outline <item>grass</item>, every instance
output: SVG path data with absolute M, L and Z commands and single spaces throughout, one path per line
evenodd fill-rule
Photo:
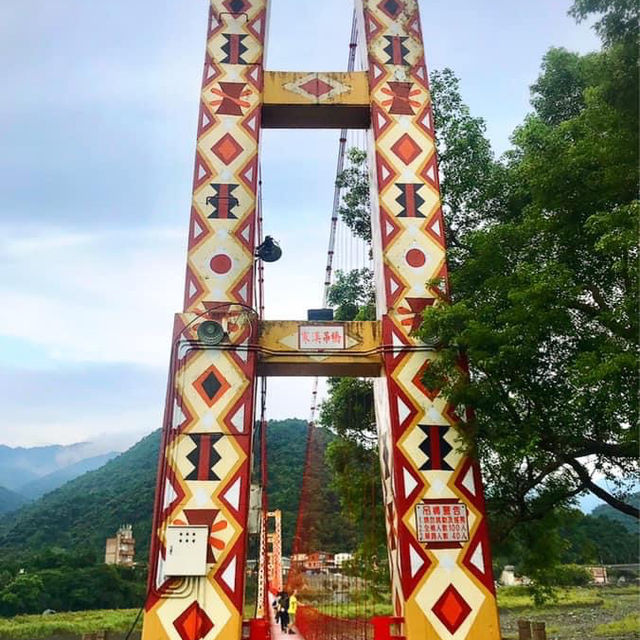
M 369 602 L 356 604 L 354 603 L 347 603 L 335 605 L 317 605 L 318 610 L 327 615 L 336 617 L 352 619 L 353 618 L 367 618 L 377 616 L 393 615 L 392 607 L 390 603 L 377 603 L 374 605 Z
M 584 588 L 559 589 L 557 600 L 544 605 L 544 608 L 555 607 L 598 607 L 604 605 L 604 600 L 601 595 L 597 590 Z M 498 605 L 500 609 L 507 610 L 514 610 L 534 608 L 534 604 L 532 596 L 528 594 L 526 588 L 520 587 L 504 587 L 497 590 Z
M 0 638 L 34 640 L 58 634 L 66 634 L 79 635 L 103 630 L 112 631 L 128 631 L 137 615 L 138 609 L 123 609 L 121 610 L 98 610 L 78 612 L 57 613 L 45 616 L 39 615 L 21 615 L 10 618 L 0 618 Z M 141 617 L 137 626 L 141 626 Z
M 592 608 L 601 607 L 606 603 L 599 589 L 581 588 L 558 589 L 558 597 L 556 601 L 545 604 L 542 608 L 576 608 L 587 607 Z M 319 610 L 328 615 L 346 618 L 351 618 L 376 615 L 392 615 L 392 606 L 386 602 L 374 606 L 369 602 L 357 604 L 353 603 L 347 603 L 336 605 L 316 605 Z M 499 608 L 504 611 L 517 611 L 535 608 L 533 599 L 525 587 L 502 587 L 497 592 Z M 633 593 L 638 594 L 637 590 Z
M 595 629 L 595 633 L 601 636 L 607 637 L 614 636 L 619 636 L 619 634 L 636 634 L 640 633 L 640 613 L 635 613 L 626 616 L 622 619 L 598 625 Z
M 515 621 L 521 616 L 546 621 L 549 636 L 561 640 L 583 640 L 587 638 L 628 638 L 637 638 L 640 633 L 640 616 L 637 605 L 640 592 L 636 586 L 621 588 L 574 588 L 560 590 L 558 601 L 538 608 L 534 607 L 531 596 L 522 587 L 506 587 L 498 590 L 498 602 L 502 614 L 505 637 L 513 638 Z M 35 615 L 23 615 L 12 618 L 0 618 L 0 640 L 39 640 L 61 635 L 77 636 L 102 630 L 124 633 L 129 629 L 138 612 L 135 608 L 119 610 L 102 610 L 54 614 L 49 616 Z M 390 615 L 393 611 L 388 603 L 376 603 L 375 609 L 370 601 L 321 607 L 327 614 L 345 618 L 368 617 L 375 615 Z M 253 607 L 245 613 L 253 616 Z

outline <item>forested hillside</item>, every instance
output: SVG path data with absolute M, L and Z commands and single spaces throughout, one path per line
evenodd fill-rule
M 116 451 L 103 454 L 84 459 L 43 476 L 35 479 L 21 486 L 19 492 L 29 499 L 35 499 L 60 487 L 66 483 L 90 471 L 98 469 L 108 462 L 119 455 Z
M 156 431 L 143 439 L 127 451 L 97 470 L 84 474 L 6 518 L 0 525 L 0 549 L 21 553 L 38 551 L 54 547 L 78 551 L 91 549 L 99 558 L 104 552 L 105 538 L 113 535 L 120 524 L 125 522 L 132 523 L 138 543 L 138 557 L 146 558 L 150 528 L 160 432 Z
M 271 509 L 280 509 L 282 513 L 282 535 L 285 554 L 289 551 L 292 538 L 295 531 L 303 472 L 308 426 L 306 422 L 298 419 L 288 419 L 280 421 L 270 421 L 267 428 L 267 457 L 268 479 L 267 489 L 268 501 Z
M 618 511 L 607 504 L 604 504 L 597 507 L 592 511 L 591 515 L 595 517 L 601 517 L 610 519 L 623 525 L 628 531 L 637 536 L 639 531 L 639 524 L 637 519 Z M 640 492 L 637 492 L 629 497 L 628 502 L 637 508 L 640 508 Z
M 13 511 L 19 508 L 26 501 L 25 497 L 0 485 L 0 514 L 1 514 Z
M 159 430 L 150 434 L 127 451 L 97 470 L 86 473 L 7 517 L 0 525 L 0 615 L 39 611 L 48 608 L 60 610 L 109 607 L 138 606 L 143 598 L 151 525 L 160 434 Z M 269 422 L 267 432 L 269 481 L 268 486 L 269 507 L 282 510 L 284 552 L 289 554 L 296 525 L 307 443 L 307 422 L 296 419 Z M 316 493 L 314 507 L 322 513 L 317 542 L 324 549 L 331 551 L 351 550 L 354 543 L 352 528 L 340 513 L 338 499 L 330 489 L 327 469 L 322 463 L 316 470 L 322 477 L 322 486 Z M 113 536 L 120 524 L 132 523 L 136 542 L 136 560 L 143 565 L 132 569 L 103 565 L 105 538 Z M 323 429 L 319 429 L 322 450 L 333 436 Z
M 139 561 L 147 561 L 159 445 L 160 431 L 155 431 L 128 450 L 99 469 L 82 475 L 8 517 L 0 526 L 0 550 L 11 550 L 15 553 L 24 554 L 55 548 L 92 552 L 98 561 L 103 556 L 105 539 L 113 535 L 121 523 L 132 523 L 136 542 L 136 556 Z M 305 455 L 307 423 L 297 418 L 279 421 L 270 421 L 267 429 L 269 478 L 268 491 L 270 508 L 282 510 L 284 551 L 288 554 L 295 529 Z M 346 541 L 343 534 L 345 527 L 337 507 L 337 499 L 327 493 L 324 498 L 332 505 L 326 520 L 327 531 L 335 532 L 327 538 L 330 547 L 342 548 Z

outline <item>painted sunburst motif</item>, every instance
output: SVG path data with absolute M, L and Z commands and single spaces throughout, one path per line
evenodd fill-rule
M 214 533 L 227 529 L 228 523 L 226 520 L 220 520 L 213 524 L 210 529 L 209 542 L 212 547 L 218 550 L 223 550 L 226 545 L 225 541 L 215 536 Z

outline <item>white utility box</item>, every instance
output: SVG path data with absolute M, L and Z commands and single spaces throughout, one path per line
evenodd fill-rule
M 169 577 L 188 576 L 205 576 L 207 572 L 206 562 L 209 527 L 205 525 L 182 526 L 172 525 L 167 528 L 166 537 L 166 558 L 164 566 L 164 574 Z
M 258 534 L 260 531 L 260 527 L 262 511 L 262 486 L 253 483 L 250 488 L 250 502 L 248 520 L 248 529 L 250 534 Z

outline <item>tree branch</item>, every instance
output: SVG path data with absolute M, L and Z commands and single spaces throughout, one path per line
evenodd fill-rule
M 568 302 L 568 307 L 577 311 L 580 311 L 603 326 L 617 336 L 629 340 L 634 340 L 636 337 L 631 329 L 613 320 L 606 319 L 602 314 L 610 312 L 606 309 L 596 308 L 589 304 L 575 300 Z
M 600 311 L 605 312 L 610 310 L 604 298 L 599 290 L 595 286 L 591 285 L 587 285 L 586 289 L 590 292 Z
M 597 454 L 603 455 L 612 458 L 627 458 L 636 459 L 638 450 L 638 441 L 633 441 L 626 443 L 613 443 L 601 442 L 585 438 L 583 440 L 585 444 L 584 448 L 572 452 L 572 455 L 577 458 L 583 457 L 588 455 Z
M 563 457 L 564 461 L 572 468 L 585 488 L 589 489 L 593 494 L 600 498 L 618 511 L 634 517 L 640 520 L 640 510 L 620 500 L 593 482 L 589 473 L 585 467 L 576 460 L 568 457 Z
M 505 540 L 511 532 L 518 524 L 535 521 L 544 517 L 553 507 L 547 507 L 536 509 L 531 509 L 522 495 L 518 495 L 514 500 L 518 502 L 518 511 L 509 521 L 502 523 L 500 530 L 500 534 L 497 536 L 499 540 Z M 557 497 L 557 503 L 574 497 L 586 488 L 581 482 L 578 486 Z M 560 462 L 557 466 L 561 466 Z

